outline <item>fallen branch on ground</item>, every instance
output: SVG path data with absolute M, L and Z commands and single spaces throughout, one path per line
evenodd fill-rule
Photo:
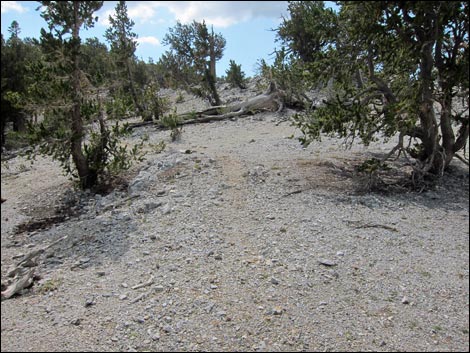
M 35 268 L 38 264 L 38 257 L 42 254 L 48 249 L 62 241 L 66 239 L 67 235 L 61 238 L 45 247 L 32 251 L 26 255 L 17 263 L 15 267 L 9 270 L 7 274 L 8 277 L 14 277 L 14 278 L 5 290 L 1 292 L 1 300 L 8 299 L 17 293 L 33 284 Z
M 267 111 L 274 112 L 280 112 L 284 107 L 284 93 L 278 89 L 274 83 L 271 83 L 269 89 L 264 93 L 242 102 L 226 106 L 215 106 L 199 112 L 191 112 L 178 115 L 179 120 L 178 125 L 183 125 L 209 122 L 214 121 L 218 121 L 251 115 L 261 112 Z M 158 122 L 141 122 L 129 125 L 130 128 L 134 128 L 154 124 L 161 128 L 166 128 L 161 122 L 157 121 Z

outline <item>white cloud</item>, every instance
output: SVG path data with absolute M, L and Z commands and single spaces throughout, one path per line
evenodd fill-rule
M 147 36 L 143 37 L 137 38 L 137 42 L 140 44 L 145 43 L 156 46 L 159 46 L 160 44 L 160 42 L 158 38 L 151 36 Z
M 1 13 L 6 13 L 11 11 L 15 11 L 21 13 L 28 11 L 28 9 L 24 7 L 16 1 L 1 1 Z
M 127 13 L 129 18 L 135 22 L 138 23 L 154 22 L 155 20 L 159 21 L 156 11 L 156 6 L 150 2 L 127 2 Z M 103 26 L 108 27 L 110 26 L 109 18 L 110 16 L 115 17 L 115 9 L 114 7 L 104 11 L 102 14 L 99 14 L 99 19 L 98 23 Z
M 139 21 L 143 23 L 153 19 L 156 15 L 155 6 L 150 2 L 138 2 L 137 5 L 134 5 L 133 2 L 127 2 L 128 8 L 128 13 L 129 17 L 136 22 Z
M 115 13 L 114 9 L 110 9 L 108 10 L 107 10 L 103 13 L 98 12 L 98 24 L 103 26 L 105 27 L 110 27 L 109 16 L 114 16 L 115 14 Z
M 159 1 L 157 6 L 165 6 L 169 11 L 175 15 L 176 19 L 184 23 L 188 23 L 194 20 L 199 21 L 205 20 L 208 24 L 212 24 L 219 27 L 227 27 L 242 22 L 261 17 L 266 17 L 279 18 L 282 12 L 286 12 L 287 2 L 271 1 L 219 1 L 215 2 L 209 1 Z
M 156 12 L 156 8 L 166 8 L 176 19 L 183 23 L 189 23 L 195 20 L 199 22 L 205 20 L 207 24 L 212 24 L 218 27 L 224 28 L 242 22 L 256 18 L 265 17 L 279 19 L 282 13 L 285 13 L 287 8 L 287 2 L 283 1 L 148 1 L 138 3 L 128 2 L 128 9 L 129 17 L 136 21 L 142 22 L 159 20 L 158 16 L 162 16 Z
M 282 14 L 286 15 L 287 9 L 287 1 L 155 1 L 135 2 L 127 1 L 129 19 L 130 18 L 137 23 L 157 24 L 166 23 L 170 23 L 170 20 L 177 20 L 183 23 L 190 23 L 194 20 L 200 22 L 204 19 L 207 24 L 211 24 L 220 28 L 225 28 L 243 22 L 258 18 L 272 18 L 276 20 L 280 19 Z M 109 23 L 108 19 L 110 15 L 114 16 L 114 8 L 106 10 L 100 17 L 99 23 L 104 26 L 108 27 Z M 174 19 L 164 18 L 158 8 L 164 8 L 174 16 Z

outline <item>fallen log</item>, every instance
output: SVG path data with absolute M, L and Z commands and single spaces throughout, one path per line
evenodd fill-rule
M 278 89 L 273 81 L 266 92 L 242 102 L 230 105 L 215 106 L 199 112 L 191 112 L 178 115 L 178 125 L 183 125 L 209 122 L 214 121 L 218 121 L 256 114 L 263 111 L 280 112 L 284 107 L 284 100 L 285 96 L 283 92 Z M 134 128 L 149 125 L 155 124 L 160 128 L 165 129 L 167 127 L 159 121 L 154 122 L 141 122 L 129 125 L 130 128 Z

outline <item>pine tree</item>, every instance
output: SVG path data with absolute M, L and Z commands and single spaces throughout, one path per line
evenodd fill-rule
M 390 138 L 398 134 L 398 143 L 386 158 L 398 151 L 413 160 L 414 175 L 421 178 L 441 176 L 457 153 L 467 145 L 469 135 L 468 102 L 469 80 L 469 2 L 456 1 L 440 2 L 385 2 L 341 1 L 339 14 L 324 7 L 323 2 L 295 1 L 289 3 L 290 19 L 285 19 L 278 30 L 279 37 L 293 56 L 290 67 L 314 87 L 330 81 L 329 99 L 305 115 L 297 116 L 297 124 L 304 133 L 303 142 L 308 143 L 323 133 L 353 139 L 358 136 L 366 145 L 375 140 L 377 134 Z M 455 103 L 458 98 L 464 107 L 457 110 Z
M 134 22 L 128 17 L 126 1 L 119 1 L 116 6 L 115 11 L 115 16 L 109 16 L 109 20 L 111 25 L 105 32 L 105 36 L 111 47 L 111 52 L 116 62 L 116 66 L 120 72 L 119 79 L 125 81 L 129 89 L 133 101 L 138 113 L 145 120 L 151 119 L 144 109 L 140 101 L 140 96 L 137 91 L 132 71 L 132 63 L 136 61 L 135 53 L 137 46 L 137 34 L 133 32 Z
M 216 80 L 216 61 L 222 58 L 226 43 L 226 41 L 221 34 L 215 34 L 212 28 L 210 33 L 204 21 L 201 23 L 194 21 L 191 25 L 184 25 L 179 22 L 174 28 L 170 28 L 169 32 L 164 38 L 163 43 L 171 46 L 171 49 L 178 61 L 182 63 L 182 68 L 192 67 L 204 83 L 205 89 L 209 91 L 209 98 L 212 105 L 220 105 L 221 103 L 215 86 Z

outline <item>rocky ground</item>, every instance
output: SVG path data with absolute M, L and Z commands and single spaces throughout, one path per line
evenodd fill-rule
M 127 186 L 104 196 L 75 191 L 56 163 L 41 157 L 33 166 L 19 156 L 2 165 L 1 195 L 8 200 L 1 205 L 1 270 L 3 283 L 7 273 L 23 256 L 61 240 L 40 254 L 33 287 L 1 303 L 1 351 L 469 351 L 469 172 L 458 160 L 449 174 L 434 190 L 420 193 L 394 187 L 387 193 L 364 193 L 364 182 L 353 169 L 361 160 L 386 153 L 392 144 L 380 142 L 366 148 L 358 144 L 346 151 L 339 141 L 327 138 L 304 149 L 293 136 L 300 135 L 282 115 L 265 113 L 237 120 L 185 126 L 180 141 L 170 142 L 170 131 L 159 131 L 149 126 L 135 129 L 131 142 L 148 135 L 147 160 L 126 174 Z M 178 106 L 179 112 L 205 107 L 203 102 L 187 95 Z M 224 90 L 223 99 L 232 101 L 255 92 Z M 160 154 L 154 147 L 163 139 L 168 147 Z

